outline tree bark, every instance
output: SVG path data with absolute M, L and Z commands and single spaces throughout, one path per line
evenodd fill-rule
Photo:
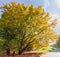
M 6 52 L 7 55 L 10 55 L 10 49 L 7 49 Z
M 14 50 L 12 55 L 14 56 L 15 55 L 15 51 Z
M 18 55 L 21 55 L 22 53 L 23 52 L 19 50 L 18 53 Z

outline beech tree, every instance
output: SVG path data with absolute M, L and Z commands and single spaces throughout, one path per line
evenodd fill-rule
M 53 31 L 53 30 L 56 25 L 57 21 L 56 23 L 57 20 L 56 19 L 52 21 L 50 20 L 52 19 L 50 14 L 43 9 L 42 6 L 38 6 L 37 8 L 33 7 L 32 3 L 30 6 L 25 6 L 24 4 L 20 4 L 15 2 L 10 3 L 12 4 L 5 4 L 2 8 L 2 13 L 0 21 L 0 33 L 1 31 L 0 36 L 1 36 L 1 40 L 4 39 L 5 40 L 5 44 L 4 42 L 3 46 L 5 49 L 6 51 L 7 49 L 7 55 L 11 54 L 10 53 L 10 50 L 14 50 L 15 53 L 15 50 L 18 50 L 18 54 L 21 54 L 25 51 L 30 50 L 28 51 L 32 50 L 36 50 L 37 46 L 39 49 L 41 47 L 42 48 L 44 46 L 48 46 L 49 44 L 48 43 L 50 38 L 51 40 L 56 36 L 58 35 Z M 55 36 L 52 37 L 52 34 Z M 52 33 L 51 35 L 51 31 Z

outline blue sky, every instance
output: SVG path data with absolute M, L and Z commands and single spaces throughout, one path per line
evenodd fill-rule
M 26 5 L 33 4 L 35 8 L 36 7 L 39 5 L 43 6 L 45 10 L 51 14 L 53 18 L 58 18 L 58 23 L 55 29 L 55 30 L 59 35 L 60 33 L 60 0 L 0 0 L 0 6 L 1 6 L 6 3 L 9 3 L 13 1 L 20 3 L 24 3 Z M 0 13 L 1 15 L 1 11 Z

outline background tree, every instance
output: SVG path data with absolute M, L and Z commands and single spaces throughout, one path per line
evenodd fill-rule
M 0 39 L 5 39 L 5 43 L 2 45 L 5 46 L 5 51 L 7 47 L 7 51 L 9 49 L 9 51 L 11 50 L 10 49 L 13 50 L 19 50 L 19 52 L 17 53 L 21 54 L 28 49 L 29 50 L 36 50 L 37 47 L 38 47 L 39 48 L 44 46 L 48 46 L 49 39 L 52 39 L 51 32 L 54 33 L 55 33 L 53 38 L 57 35 L 55 32 L 52 32 L 54 28 L 55 24 L 56 26 L 56 22 L 57 21 L 53 20 L 55 22 L 49 22 L 51 21 L 51 17 L 49 13 L 45 11 L 44 10 L 42 7 L 43 6 L 39 6 L 36 8 L 34 8 L 33 5 L 27 6 L 23 5 L 25 4 L 21 4 L 14 2 L 10 3 L 12 4 L 6 4 L 3 6 L 2 15 L 0 21 L 0 29 L 1 33 L 0 34 L 2 38 Z M 43 43 L 47 43 L 45 44 L 43 44 Z M 41 45 L 41 41 L 42 43 Z M 34 46 L 38 46 L 36 47 Z M 10 52 L 7 52 L 9 53 L 10 53 Z
M 56 46 L 60 51 L 60 35 L 59 35 L 56 45 Z

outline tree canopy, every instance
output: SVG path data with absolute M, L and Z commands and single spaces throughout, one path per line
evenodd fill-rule
M 21 4 L 14 2 L 10 3 L 12 4 L 5 4 L 2 9 L 2 13 L 0 21 L 0 36 L 1 40 L 5 40 L 3 41 L 6 42 L 1 45 L 7 50 L 9 49 L 14 50 L 19 50 L 19 54 L 20 54 L 27 50 L 27 49 L 30 50 L 36 50 L 37 48 L 38 46 L 38 48 L 46 46 L 50 45 L 49 44 L 49 40 L 53 40 L 57 38 L 57 35 L 53 29 L 55 28 L 57 21 L 56 23 L 57 19 L 56 19 L 52 21 L 50 20 L 52 19 L 51 15 L 42 8 L 42 6 L 38 6 L 36 9 L 32 4 L 28 6 L 23 5 L 25 4 Z

